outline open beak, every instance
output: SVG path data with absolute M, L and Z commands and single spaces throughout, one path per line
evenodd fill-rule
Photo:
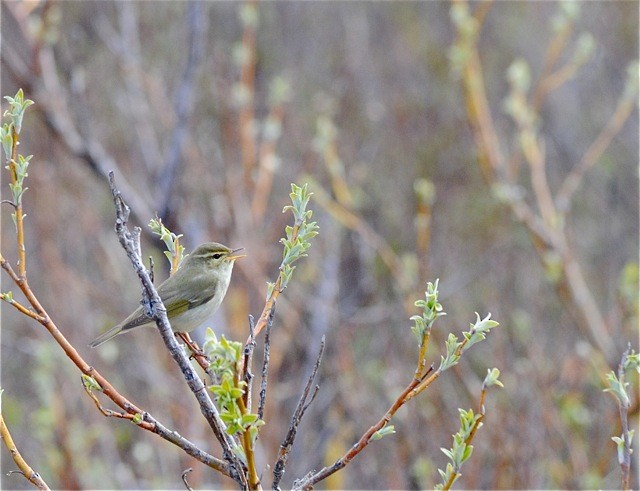
M 244 257 L 246 257 L 246 254 L 235 254 L 239 251 L 241 251 L 245 249 L 241 247 L 242 248 L 233 249 L 230 253 L 230 254 L 226 259 L 231 261 Z

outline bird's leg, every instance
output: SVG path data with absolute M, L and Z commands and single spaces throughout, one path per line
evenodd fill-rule
M 210 364 L 209 358 L 207 356 L 197 344 L 196 342 L 192 340 L 188 332 L 176 332 L 176 336 L 183 340 L 192 352 L 191 359 L 195 358 L 199 365 L 205 370 L 207 370 Z

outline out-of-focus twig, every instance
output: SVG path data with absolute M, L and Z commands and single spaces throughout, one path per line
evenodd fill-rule
M 550 252 L 560 258 L 560 264 L 571 304 L 579 316 L 577 325 L 606 358 L 615 353 L 615 346 L 603 317 L 587 284 L 581 268 L 574 255 L 564 229 L 558 226 L 558 217 L 544 171 L 544 159 L 541 144 L 535 137 L 525 139 L 523 151 L 530 164 L 534 191 L 540 211 L 540 215 L 533 211 L 521 194 L 514 190 L 512 184 L 504 180 L 505 162 L 491 113 L 484 85 L 482 70 L 477 44 L 479 28 L 469 13 L 469 5 L 464 0 L 454 2 L 452 18 L 458 30 L 458 40 L 456 46 L 459 51 L 459 62 L 467 112 L 478 153 L 478 162 L 487 183 L 504 191 L 504 199 L 514 214 L 529 229 L 536 251 L 544 262 Z
M 239 119 L 244 183 L 247 190 L 252 188 L 254 170 L 256 162 L 256 142 L 254 104 L 256 59 L 256 30 L 258 19 L 258 12 L 255 0 L 247 0 L 240 8 L 240 16 L 243 26 L 243 31 L 241 45 L 240 66 L 241 72 L 240 77 L 239 94 L 240 110 Z
M 318 203 L 338 221 L 344 226 L 355 231 L 362 236 L 366 243 L 375 249 L 386 266 L 403 294 L 407 294 L 413 292 L 412 283 L 406 274 L 404 265 L 399 257 L 384 238 L 377 233 L 370 225 L 354 212 L 346 208 L 337 201 L 332 199 L 327 192 L 323 188 L 316 184 L 314 190 Z
M 585 174 L 597 163 L 599 159 L 611 143 L 613 139 L 620 131 L 627 120 L 628 120 L 637 104 L 637 97 L 631 95 L 626 97 L 623 95 L 619 101 L 616 109 L 606 125 L 589 147 L 577 165 L 572 169 L 563 182 L 556 198 L 556 202 L 560 212 L 565 214 L 569 211 L 572 198 L 579 187 Z M 630 69 L 629 77 L 637 77 L 637 65 L 635 65 L 635 75 L 632 71 L 634 67 L 633 64 Z M 630 94 L 634 94 L 637 96 L 637 81 L 636 84 L 636 91 L 630 90 Z
M 206 30 L 204 7 L 205 2 L 187 2 L 187 9 L 188 41 L 186 63 L 175 97 L 176 122 L 171 134 L 171 141 L 167 153 L 166 164 L 160 175 L 158 184 L 160 201 L 157 207 L 159 216 L 167 222 L 167 216 L 173 207 L 174 184 L 181 161 L 182 155 L 182 146 L 188 134 L 187 119 L 189 113 L 192 109 L 195 98 L 194 88 L 196 72 L 204 53 L 204 42 Z
M 251 210 L 254 223 L 258 223 L 264 216 L 272 186 L 274 173 L 278 165 L 278 157 L 276 153 L 276 145 L 280 138 L 284 114 L 284 104 L 288 99 L 289 86 L 287 81 L 279 77 L 272 81 L 270 92 L 270 108 L 269 113 L 263 124 L 262 139 L 259 150 L 258 173 L 255 186 L 255 190 L 251 206 Z
M 16 40 L 7 40 L 3 43 L 2 60 L 18 86 L 23 87 L 38 103 L 34 108 L 42 113 L 45 122 L 55 137 L 75 157 L 87 163 L 90 169 L 103 180 L 108 180 L 108 170 L 115 170 L 117 176 L 122 176 L 119 166 L 99 142 L 89 135 L 83 133 L 74 121 L 69 108 L 70 101 L 77 99 L 80 95 L 75 93 L 72 98 L 61 84 L 57 74 L 65 71 L 58 66 L 53 49 L 50 45 L 37 42 L 28 26 L 29 20 L 27 16 L 20 13 L 21 8 L 19 3 L 4 4 L 8 9 L 7 22 L 13 20 L 21 36 L 19 42 L 21 46 L 16 46 Z M 151 206 L 145 196 L 150 194 L 142 187 L 134 188 L 122 177 L 121 191 L 132 207 L 132 213 L 140 220 L 153 214 Z M 19 49 L 29 49 L 26 64 L 25 57 Z M 90 128 L 86 125 L 82 130 L 86 133 Z M 55 2 L 46 2 L 47 6 Z

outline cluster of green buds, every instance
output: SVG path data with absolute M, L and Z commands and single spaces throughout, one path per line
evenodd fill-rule
M 7 96 L 3 97 L 9 102 L 9 107 L 3 114 L 3 118 L 8 119 L 0 128 L 0 139 L 8 165 L 5 168 L 11 172 L 12 178 L 9 184 L 12 195 L 12 203 L 15 209 L 21 206 L 23 194 L 28 188 L 24 186 L 24 180 L 28 175 L 27 171 L 32 155 L 25 157 L 15 152 L 25 112 L 28 107 L 34 102 L 25 98 L 21 88 L 14 97 Z M 12 215 L 15 224 L 16 221 L 16 214 L 15 211 Z
M 3 97 L 8 101 L 10 106 L 9 109 L 4 112 L 3 117 L 8 117 L 10 121 L 5 129 L 3 125 L 3 136 L 2 140 L 5 151 L 7 154 L 7 158 L 10 158 L 10 152 L 7 152 L 7 147 L 5 144 L 5 138 L 4 136 L 5 132 L 11 134 L 14 132 L 10 130 L 15 130 L 15 133 L 20 134 L 24 115 L 27 108 L 34 103 L 32 100 L 24 99 L 24 95 L 22 89 L 19 89 L 14 97 L 7 96 Z
M 483 408 L 481 413 L 475 413 L 472 409 L 466 410 L 462 409 L 458 409 L 460 414 L 460 427 L 457 433 L 453 435 L 453 446 L 449 449 L 441 448 L 442 452 L 449 458 L 450 462 L 447 463 L 445 470 L 437 469 L 442 479 L 442 484 L 438 484 L 434 489 L 449 489 L 456 479 L 461 475 L 460 471 L 462 464 L 470 458 L 473 451 L 473 447 L 470 443 L 475 433 L 482 425 L 482 419 L 484 415 Z M 487 388 L 496 385 L 502 387 L 504 386 L 499 380 L 500 371 L 496 368 L 488 369 L 488 373 L 483 382 L 482 387 L 483 395 Z
M 246 392 L 246 382 L 239 380 L 238 374 L 243 356 L 243 345 L 239 342 L 227 340 L 223 334 L 219 340 L 212 328 L 208 328 L 205 334 L 205 341 L 203 345 L 203 350 L 211 362 L 209 371 L 214 378 L 214 384 L 208 388 L 215 395 L 216 403 L 220 409 L 220 416 L 227 426 L 227 432 L 232 435 L 249 431 L 253 442 L 257 436 L 258 428 L 263 425 L 264 421 L 260 420 L 257 414 L 247 412 L 240 406 L 239 402 Z
M 623 356 L 617 375 L 614 371 L 610 371 L 606 376 L 608 387 L 603 391 L 609 392 L 615 397 L 620 407 L 626 410 L 631 404 L 627 389 L 630 384 L 625 381 L 625 376 L 628 371 L 635 370 L 640 372 L 640 355 L 633 350 L 628 350 Z M 623 462 L 625 458 L 625 454 L 631 447 L 634 431 L 628 430 L 627 435 L 615 436 L 612 439 L 616 445 L 617 449 L 619 463 Z
M 410 318 L 415 324 L 410 328 L 416 336 L 421 345 L 424 341 L 426 335 L 428 335 L 434 323 L 438 317 L 446 315 L 441 304 L 438 301 L 438 289 L 439 279 L 436 279 L 435 283 L 428 282 L 424 300 L 422 299 L 415 301 L 414 305 L 422 309 L 422 315 L 415 315 Z
M 518 58 L 512 62 L 507 71 L 507 79 L 509 83 L 510 89 L 509 93 L 504 100 L 503 105 L 505 112 L 522 128 L 536 128 L 538 117 L 535 111 L 530 105 L 528 101 L 528 95 L 531 84 L 531 72 L 529 64 L 522 58 Z
M 443 371 L 457 364 L 462 354 L 472 346 L 486 338 L 486 334 L 493 328 L 499 325 L 498 322 L 491 320 L 491 316 L 490 312 L 483 320 L 476 312 L 476 323 L 470 325 L 470 330 L 463 333 L 464 341 L 459 341 L 457 337 L 452 333 L 450 333 L 446 342 L 446 356 L 441 356 L 441 362 L 438 370 Z
M 181 245 L 179 239 L 184 235 L 180 234 L 175 234 L 165 227 L 160 218 L 157 217 L 150 220 L 148 225 L 152 232 L 158 235 L 165 244 L 167 249 L 164 253 L 170 263 L 172 273 L 175 272 L 184 258 L 185 247 Z
M 473 44 L 475 43 L 479 30 L 479 24 L 477 20 L 470 12 L 467 3 L 459 2 L 454 2 L 450 10 L 450 17 L 452 22 L 458 33 L 458 38 L 457 42 L 453 44 L 449 51 L 448 56 L 454 74 L 459 75 L 463 71 L 469 60 L 472 54 Z
M 440 489 L 449 488 L 460 475 L 460 469 L 463 463 L 469 459 L 473 451 L 473 446 L 467 443 L 472 431 L 483 424 L 480 422 L 481 414 L 475 414 L 472 409 L 467 410 L 459 409 L 460 417 L 460 428 L 457 433 L 453 435 L 453 444 L 451 449 L 441 448 L 442 452 L 449 458 L 450 462 L 447 463 L 445 470 L 437 469 L 442 479 L 442 484 L 436 485 L 435 489 Z
M 280 271 L 278 281 L 280 291 L 284 290 L 288 284 L 295 268 L 293 264 L 299 259 L 307 256 L 307 252 L 311 244 L 310 240 L 318 234 L 318 225 L 314 222 L 309 221 L 312 215 L 312 211 L 306 209 L 312 193 L 308 191 L 308 184 L 305 184 L 301 187 L 291 183 L 292 192 L 290 194 L 292 204 L 284 207 L 283 212 L 290 211 L 294 214 L 294 225 L 285 227 L 286 237 L 280 240 L 284 247 L 283 252 L 283 259 L 279 269 Z M 268 283 L 267 298 L 270 298 L 275 287 L 275 283 Z

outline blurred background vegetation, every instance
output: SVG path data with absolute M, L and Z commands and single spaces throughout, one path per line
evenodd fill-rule
M 2 95 L 13 95 L 20 86 L 36 103 L 26 115 L 20 152 L 33 155 L 25 201 L 29 283 L 65 335 L 128 398 L 192 441 L 217 455 L 218 448 L 159 336 L 151 330 L 129 334 L 93 351 L 86 346 L 97 334 L 122 319 L 139 302 L 140 286 L 113 232 L 114 211 L 105 175 L 112 168 L 137 223 L 144 226 L 157 213 L 189 249 L 209 239 L 246 249 L 248 257 L 238 262 L 224 306 L 210 323 L 217 331 L 242 341 L 248 334 L 247 315 L 261 313 L 267 282 L 276 278 L 290 182 L 310 182 L 313 211 L 321 231 L 278 304 L 273 334 L 270 394 L 258 455 L 261 465 L 272 464 L 323 333 L 328 343 L 320 375 L 320 393 L 302 424 L 282 485 L 337 459 L 378 419 L 412 376 L 417 350 L 408 319 L 427 282 L 440 278 L 441 301 L 449 315 L 438 322 L 430 352 L 435 363 L 449 330 L 459 334 L 479 314 L 490 312 L 502 326 L 434 385 L 397 414 L 396 434 L 373 444 L 347 468 L 322 484 L 328 488 L 415 489 L 433 486 L 458 422 L 457 407 L 474 407 L 488 366 L 500 367 L 505 388 L 489 393 L 486 418 L 457 488 L 615 488 L 621 475 L 611 437 L 620 433 L 617 405 L 602 389 L 605 371 L 615 367 L 628 340 L 638 340 L 638 135 L 637 88 L 631 91 L 631 108 L 577 188 L 561 227 L 604 329 L 598 340 L 585 327 L 584 314 L 563 283 L 564 258 L 542 247 L 505 202 L 504 189 L 480 166 L 482 153 L 463 91 L 465 72 L 451 68 L 461 53 L 451 50 L 458 38 L 450 2 L 290 2 L 259 4 L 204 2 L 2 2 Z M 556 48 L 556 68 L 571 67 L 540 98 L 534 125 L 546 159 L 546 183 L 554 196 L 615 113 L 627 83 L 627 68 L 638 55 L 638 2 L 603 3 L 503 2 L 471 5 L 479 20 L 477 47 L 498 144 L 516 170 L 509 189 L 541 215 L 528 163 L 519 154 L 519 129 L 504 102 L 512 91 L 507 72 L 517 58 L 526 61 L 533 84 L 541 79 Z M 102 417 L 82 389 L 79 374 L 42 327 L 2 305 L 2 409 L 19 449 L 53 488 L 181 489 L 181 471 L 194 466 L 188 480 L 195 489 L 233 485 L 177 449 L 126 422 Z M 17 259 L 9 207 L 2 212 L 2 254 L 12 262 Z M 159 241 L 144 231 L 144 253 L 155 258 L 157 279 L 169 273 Z M 2 488 L 29 488 L 20 475 L 5 476 L 14 464 L 2 448 Z M 637 423 L 637 396 L 633 396 L 632 422 Z M 2 198 L 10 197 L 3 169 Z M 2 291 L 16 288 L 2 275 Z M 634 463 L 633 488 L 639 487 Z

